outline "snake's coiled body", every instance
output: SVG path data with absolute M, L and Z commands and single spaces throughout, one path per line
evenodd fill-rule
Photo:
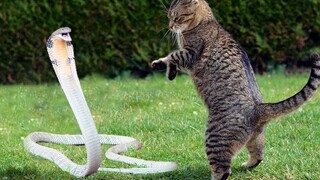
M 110 135 L 99 135 L 96 128 L 88 106 L 84 97 L 77 74 L 75 63 L 73 48 L 70 35 L 71 29 L 67 27 L 56 30 L 49 38 L 47 44 L 47 48 L 50 59 L 61 86 L 66 96 L 79 125 L 82 135 L 61 135 L 39 132 L 32 133 L 25 138 L 24 141 L 25 148 L 32 154 L 40 156 L 56 163 L 62 170 L 66 171 L 75 176 L 80 177 L 88 176 L 99 170 L 104 171 L 131 173 L 137 174 L 156 173 L 168 172 L 177 169 L 177 164 L 172 162 L 164 162 L 148 161 L 124 156 L 119 154 L 133 148 L 137 149 L 141 148 L 141 143 L 131 137 Z M 60 152 L 54 149 L 36 144 L 39 142 L 54 143 L 58 144 L 75 145 L 84 145 L 87 150 L 87 163 L 84 165 L 79 165 L 73 162 Z M 110 144 L 115 145 L 106 152 L 106 157 L 113 160 L 135 165 L 144 166 L 143 168 L 131 168 L 127 169 L 123 168 L 100 168 L 102 151 L 101 144 Z

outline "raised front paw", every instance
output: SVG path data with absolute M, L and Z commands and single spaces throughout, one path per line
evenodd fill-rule
M 155 70 L 166 70 L 167 68 L 167 64 L 161 59 L 157 60 L 156 60 L 152 62 L 152 68 Z
M 174 80 L 177 74 L 177 66 L 173 64 L 170 63 L 167 70 L 167 77 L 170 81 Z

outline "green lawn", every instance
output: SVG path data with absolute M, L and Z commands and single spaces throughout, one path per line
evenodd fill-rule
M 144 147 L 139 151 L 134 151 L 126 154 L 132 156 L 152 160 L 176 161 L 179 165 L 179 169 L 174 172 L 156 175 L 136 175 L 98 172 L 87 179 L 210 179 L 210 172 L 204 152 L 204 132 L 206 123 L 207 111 L 197 94 L 191 81 L 188 76 L 180 76 L 170 83 L 163 75 L 156 75 L 143 79 L 119 78 L 112 80 L 107 80 L 98 76 L 88 77 L 81 81 L 84 92 L 99 132 L 103 134 L 111 134 L 132 136 L 142 141 Z M 79 129 L 62 91 L 57 83 L 39 85 L 26 85 L 0 86 L 0 179 L 76 179 L 67 173 L 62 171 L 55 165 L 49 161 L 28 154 L 23 147 L 23 138 L 32 132 L 39 131 L 66 134 L 79 134 Z M 319 93 L 308 104 L 294 113 L 269 124 L 267 131 L 266 155 L 263 163 L 251 172 L 240 168 L 241 163 L 245 161 L 248 155 L 246 151 L 242 151 L 233 161 L 232 172 L 230 179 L 318 179 L 320 175 L 320 97 Z M 308 75 L 273 75 L 258 77 L 259 84 L 266 102 L 274 102 L 294 94 L 306 83 Z M 81 147 L 66 147 L 58 145 L 49 145 L 65 152 L 70 157 L 78 163 L 86 163 L 85 149 Z M 121 167 L 125 165 L 104 160 L 103 166 Z

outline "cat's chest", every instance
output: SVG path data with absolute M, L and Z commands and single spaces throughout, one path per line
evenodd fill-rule
M 177 33 L 177 41 L 179 49 L 183 49 L 183 48 L 185 44 L 183 35 L 181 33 Z
M 191 47 L 195 49 L 197 49 L 197 47 L 199 43 L 197 41 L 196 43 L 197 39 L 193 36 L 192 36 L 180 33 L 177 33 L 177 43 L 179 47 L 179 49 L 184 49 L 186 46 Z

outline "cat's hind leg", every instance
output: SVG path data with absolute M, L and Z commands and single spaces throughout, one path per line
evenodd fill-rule
M 212 180 L 227 180 L 231 173 L 231 162 L 233 157 L 244 145 L 244 143 L 243 143 L 237 139 L 236 134 L 228 133 L 224 134 L 224 132 L 214 131 L 209 132 L 211 133 L 207 133 L 206 138 L 206 152 L 209 163 L 211 167 L 212 175 Z
M 212 174 L 211 179 L 212 180 L 227 180 L 231 173 L 231 161 L 234 154 L 229 148 L 223 148 L 223 150 L 219 144 L 211 144 L 208 146 L 207 144 L 206 151 L 208 160 L 211 167 Z
M 231 173 L 231 163 L 233 156 L 237 154 L 247 142 L 249 137 L 250 133 L 243 124 L 246 118 L 239 114 L 235 114 L 224 116 L 220 114 L 213 117 L 209 117 L 209 121 L 207 125 L 206 136 L 206 152 L 209 163 L 211 167 L 212 175 L 212 180 L 224 180 L 228 178 Z
M 253 133 L 253 134 L 252 138 L 247 142 L 246 146 L 249 152 L 249 160 L 242 164 L 243 167 L 248 169 L 252 169 L 259 165 L 262 161 L 264 157 L 265 138 L 265 133 L 264 135 L 265 129 L 263 126 Z

